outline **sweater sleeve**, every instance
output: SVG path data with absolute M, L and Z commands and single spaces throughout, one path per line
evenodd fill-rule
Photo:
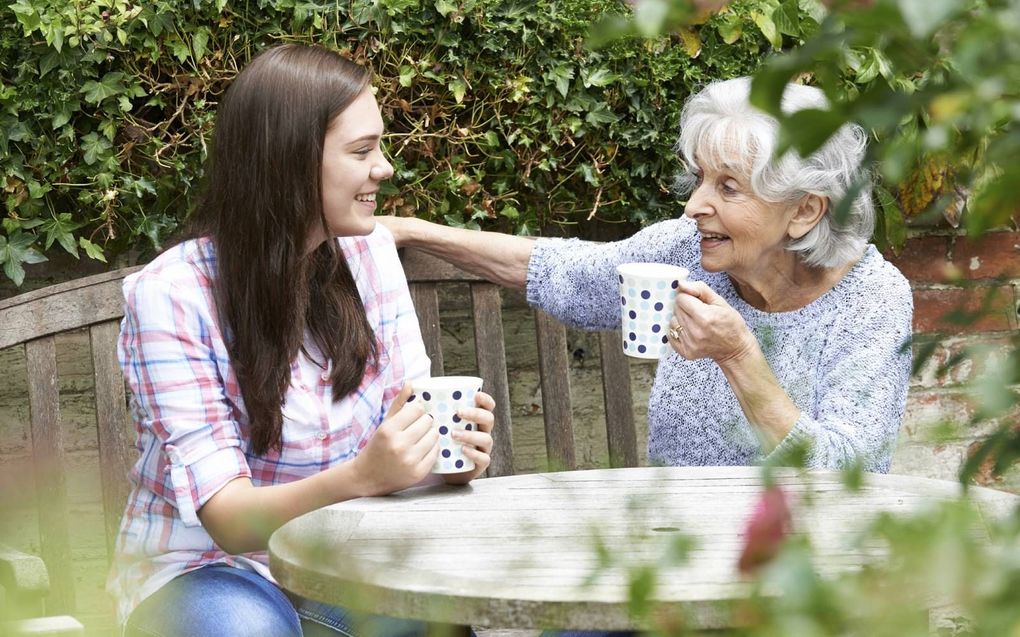
M 830 355 L 820 369 L 813 409 L 802 406 L 801 414 L 791 431 L 767 457 L 769 461 L 782 461 L 801 449 L 806 450 L 806 466 L 813 468 L 845 469 L 858 463 L 867 471 L 888 472 L 905 409 L 911 365 L 912 296 L 908 284 L 897 272 L 897 279 L 881 293 L 870 295 L 863 306 L 843 317 L 839 327 L 826 347 Z
M 569 239 L 541 239 L 536 242 L 529 262 L 526 291 L 528 303 L 550 314 L 563 323 L 585 330 L 615 329 L 620 325 L 619 292 L 616 265 L 633 262 L 652 262 L 678 265 L 690 269 L 695 249 L 696 226 L 687 218 L 656 223 L 621 241 L 604 243 Z

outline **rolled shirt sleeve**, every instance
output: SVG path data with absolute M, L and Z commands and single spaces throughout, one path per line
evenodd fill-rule
M 186 287 L 156 274 L 144 273 L 125 282 L 125 308 L 120 345 L 121 364 L 133 397 L 133 404 L 141 438 L 155 437 L 156 445 L 142 445 L 143 453 L 148 452 L 140 468 L 140 480 L 151 490 L 177 509 L 184 526 L 200 525 L 197 513 L 203 504 L 228 482 L 239 477 L 251 477 L 251 472 L 242 449 L 242 436 L 234 409 L 226 397 L 224 372 L 227 368 L 226 352 L 217 349 L 213 342 L 222 343 L 216 324 L 198 286 Z

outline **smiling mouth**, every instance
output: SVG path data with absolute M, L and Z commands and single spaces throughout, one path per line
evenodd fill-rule
M 359 202 L 366 203 L 374 203 L 376 200 L 376 193 L 370 193 L 368 194 L 359 194 L 355 195 L 354 199 Z
M 728 240 L 730 238 L 725 235 L 714 233 L 710 233 L 702 232 L 701 235 L 702 241 L 716 242 Z

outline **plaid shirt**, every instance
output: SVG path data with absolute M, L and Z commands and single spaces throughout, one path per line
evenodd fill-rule
M 188 241 L 169 250 L 124 282 L 125 310 L 119 345 L 120 362 L 130 388 L 140 456 L 131 473 L 133 487 L 121 524 L 115 560 L 106 586 L 118 601 L 118 616 L 123 622 L 139 602 L 178 575 L 214 562 L 252 569 L 271 580 L 266 552 L 229 555 L 219 548 L 201 525 L 196 512 L 226 483 L 238 477 L 250 477 L 256 487 L 299 480 L 354 457 L 366 444 L 406 380 L 428 376 L 430 367 L 405 279 L 390 232 L 379 224 L 370 236 L 339 239 L 376 336 L 379 359 L 376 367 L 369 366 L 358 389 L 334 404 L 329 374 L 300 353 L 291 365 L 291 380 L 283 407 L 282 448 L 257 457 L 251 453 L 248 420 L 214 305 L 210 275 L 217 265 L 209 240 Z M 311 357 L 319 354 L 306 342 Z

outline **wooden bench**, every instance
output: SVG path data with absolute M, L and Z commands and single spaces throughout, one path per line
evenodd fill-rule
M 102 496 L 103 538 L 92 538 L 111 557 L 119 522 L 129 491 L 128 473 L 135 460 L 134 437 L 123 379 L 117 360 L 116 348 L 122 311 L 122 279 L 139 268 L 129 268 L 60 284 L 0 301 L 0 350 L 23 346 L 26 363 L 35 500 L 39 519 L 38 556 L 0 546 L 0 621 L 33 617 L 30 623 L 0 625 L 0 633 L 64 635 L 82 634 L 82 625 L 69 616 L 81 617 L 92 634 L 106 634 L 113 628 L 112 602 L 104 609 L 83 608 L 76 602 L 80 586 L 102 587 L 103 581 L 78 582 L 73 568 L 72 535 L 78 533 L 67 493 L 67 469 L 64 424 L 61 419 L 56 336 L 76 330 L 87 330 L 95 395 L 95 431 Z M 478 373 L 497 402 L 497 425 L 489 476 L 515 474 L 510 394 L 505 351 L 500 288 L 422 253 L 409 251 L 402 255 L 434 375 L 444 374 L 439 305 L 439 288 L 450 283 L 469 287 Z M 566 330 L 545 313 L 535 312 L 543 414 L 549 467 L 571 469 L 577 466 L 572 423 Z M 617 332 L 599 333 L 609 456 L 611 466 L 637 466 L 639 460 L 627 360 L 622 353 Z

